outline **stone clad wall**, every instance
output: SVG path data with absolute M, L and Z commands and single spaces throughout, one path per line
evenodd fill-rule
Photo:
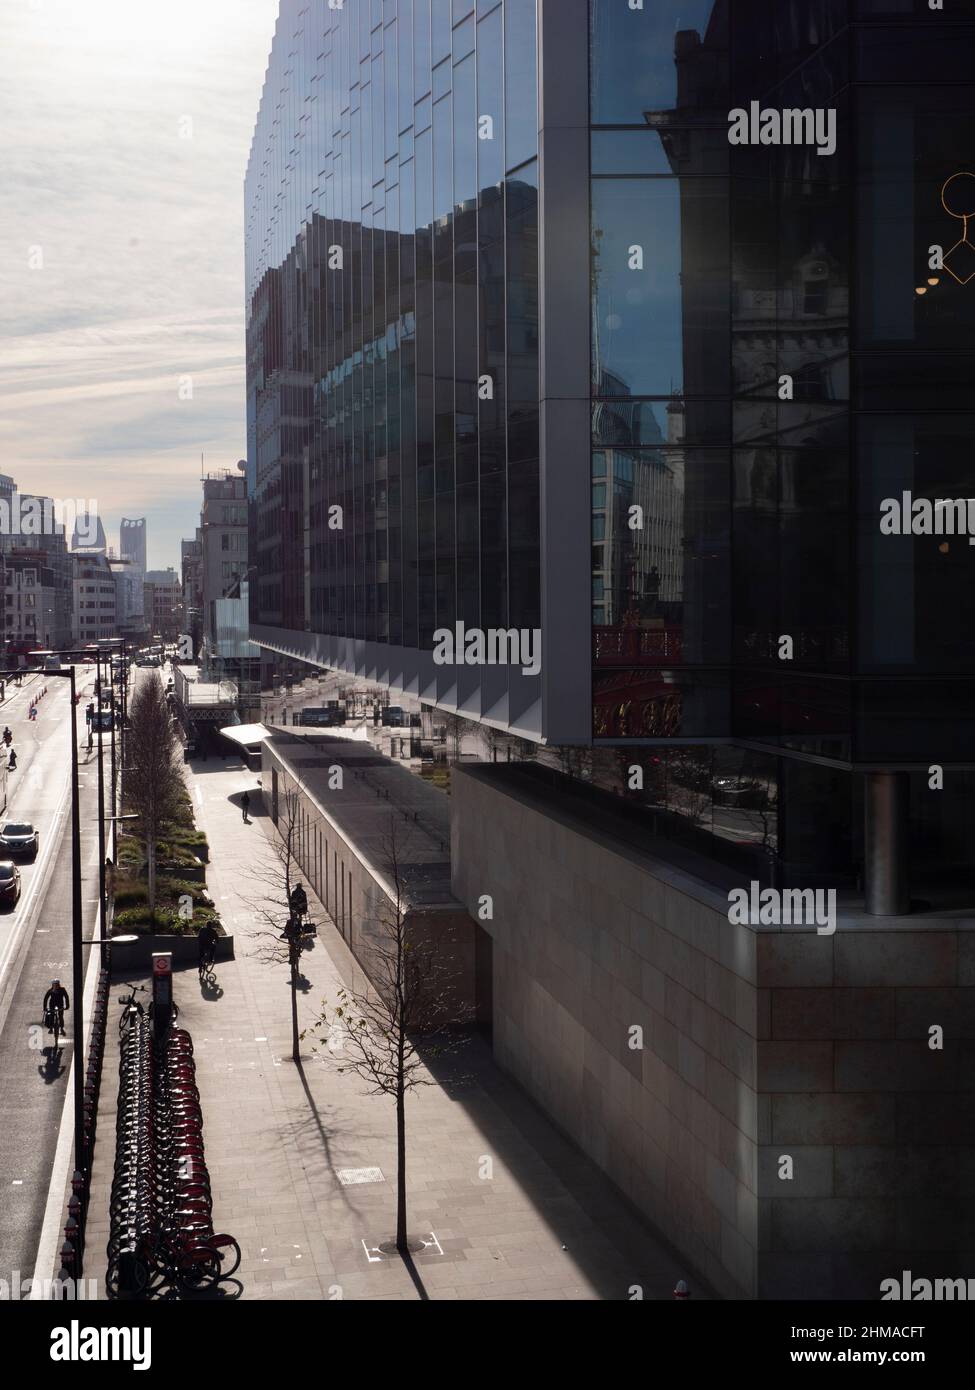
M 710 905 L 684 891 L 679 874 L 655 878 L 638 855 L 594 838 L 491 783 L 490 774 L 455 768 L 451 784 L 453 890 L 474 917 L 483 894 L 493 897 L 494 920 L 481 922 L 494 942 L 494 1045 L 497 1058 L 688 1260 L 724 1297 L 751 1297 L 756 1290 L 758 1150 L 756 935 L 750 928 L 730 926 L 718 893 Z M 633 1025 L 643 1028 L 643 1050 L 627 1046 Z
M 880 1298 L 880 1282 L 908 1270 L 929 1279 L 975 1276 L 975 931 L 971 924 L 929 917 L 925 927 L 842 922 L 833 938 L 775 932 L 759 936 L 758 973 L 765 1030 L 757 1052 L 763 1102 L 759 1296 L 771 1298 Z M 792 1157 L 795 1177 L 787 1182 L 778 1176 L 782 1155 Z M 929 1048 L 929 1027 L 944 1028 L 944 1050 Z
M 295 772 L 281 753 L 265 743 L 263 750 L 264 801 L 270 816 L 272 805 L 272 772 L 278 773 L 279 837 L 287 830 L 285 795 L 298 790 L 302 815 L 293 835 L 292 851 L 297 869 L 321 901 L 361 967 L 378 988 L 387 979 L 391 931 L 396 921 L 396 906 L 361 850 L 319 809 L 307 783 L 296 780 Z M 475 951 L 474 924 L 457 902 L 449 901 L 412 907 L 405 916 L 406 933 L 411 943 L 437 941 L 438 991 L 448 1000 L 452 1019 L 463 1024 L 472 1015 L 475 996 Z M 307 766 L 301 770 L 310 783 L 323 782 L 321 769 Z M 388 802 L 376 802 L 376 814 L 385 826 L 389 818 Z M 399 852 L 409 853 L 409 831 L 403 832 Z
M 483 894 L 493 897 L 494 921 L 482 922 L 494 942 L 494 1035 L 496 1057 L 723 1297 L 879 1299 L 884 1278 L 975 1278 L 975 923 L 943 918 L 879 919 L 841 916 L 835 936 L 818 936 L 813 928 L 733 926 L 727 919 L 727 899 L 717 891 L 603 836 L 533 791 L 482 769 L 453 772 L 452 851 L 455 894 L 474 916 Z M 644 1051 L 628 1048 L 628 1028 L 643 1027 Z M 927 1045 L 932 1025 L 944 1028 L 944 1050 Z

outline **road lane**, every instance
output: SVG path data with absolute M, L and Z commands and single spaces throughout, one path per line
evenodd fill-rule
M 28 702 L 45 681 L 41 678 L 31 691 L 26 687 L 0 708 L 0 719 L 11 727 L 18 756 L 18 768 L 10 774 L 6 818 L 32 820 L 40 832 L 41 847 L 36 863 L 22 863 L 23 891 L 17 909 L 0 912 L 0 1278 L 9 1278 L 15 1268 L 23 1278 L 31 1276 L 64 1101 L 72 1044 L 70 1034 L 58 1056 L 42 1026 L 41 1005 L 44 993 L 56 974 L 71 991 L 71 853 L 68 743 L 70 702 L 67 680 L 50 679 L 35 722 L 27 719 Z M 94 935 L 98 874 L 96 764 L 85 752 L 84 714 L 79 718 L 84 935 Z M 86 689 L 93 683 L 78 671 Z

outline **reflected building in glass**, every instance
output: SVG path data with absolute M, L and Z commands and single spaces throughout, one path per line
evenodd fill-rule
M 903 1064 L 913 982 L 966 992 L 975 956 L 961 931 L 940 942 L 942 971 L 919 933 L 975 902 L 975 550 L 964 535 L 882 535 L 881 504 L 888 498 L 967 498 L 975 439 L 975 197 L 975 0 L 934 13 L 923 0 L 344 0 L 283 0 L 246 180 L 251 636 L 270 652 L 367 677 L 536 746 L 530 768 L 454 775 L 456 893 L 475 902 L 502 858 L 515 882 L 524 845 L 533 864 L 492 932 L 496 1054 L 723 1291 L 874 1296 L 869 1260 L 847 1260 L 843 1203 L 864 1193 L 870 1142 L 910 1166 L 895 1140 L 932 1134 L 957 1147 L 964 1104 L 936 1117 L 913 1092 L 887 1104 Z M 815 940 L 800 964 L 786 932 L 729 946 L 727 914 L 689 883 L 835 890 L 861 930 L 858 949 Z M 541 630 L 542 671 L 434 664 L 434 632 L 457 624 Z M 755 1166 L 773 1132 L 822 1153 L 823 1211 L 796 1214 Z M 835 145 L 729 142 L 730 113 L 757 110 L 833 113 Z M 926 1248 L 900 1168 L 866 1245 L 890 1274 Z M 615 1058 L 613 1029 L 641 1017 L 653 1036 L 654 1062 Z M 571 810 L 593 829 L 548 878 L 539 871 Z M 631 1121 L 643 1103 L 657 1115 L 669 1084 L 672 1146 L 653 1125 L 635 1141 Z M 531 1020 L 539 992 L 557 1000 L 561 1052 Z M 630 847 L 670 865 L 629 883 Z M 870 1120 L 847 1108 L 862 1091 Z
M 281 653 L 355 672 L 372 671 L 435 704 L 492 717 L 498 726 L 540 737 L 538 681 L 516 673 L 440 670 L 433 664 L 434 632 L 444 627 L 540 627 L 538 147 L 535 0 L 411 0 L 294 4 L 281 7 L 246 183 L 247 225 L 249 465 L 257 569 L 251 614 L 255 638 Z

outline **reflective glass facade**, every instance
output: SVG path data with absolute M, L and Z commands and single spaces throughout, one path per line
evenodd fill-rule
M 881 535 L 883 498 L 965 496 L 975 421 L 975 276 L 968 278 L 968 212 L 941 194 L 975 145 L 975 4 L 959 0 L 949 17 L 913 0 L 610 0 L 352 0 L 283 3 L 246 181 L 252 633 L 272 649 L 365 674 L 541 741 L 620 747 L 622 796 L 633 760 L 648 773 L 641 799 L 735 839 L 743 806 L 761 821 L 741 836 L 789 863 L 853 873 L 862 853 L 860 769 L 975 766 L 972 549 L 963 538 Z M 424 673 L 436 628 L 542 628 L 544 676 L 520 696 L 493 671 Z M 757 107 L 835 112 L 835 151 L 821 156 L 814 144 L 730 144 L 729 111 Z M 941 243 L 953 272 L 932 273 L 927 249 Z
M 590 0 L 591 36 L 593 733 L 597 739 L 730 737 L 848 765 L 932 761 L 975 762 L 968 679 L 975 675 L 973 552 L 964 539 L 881 536 L 880 503 L 905 491 L 928 498 L 967 496 L 975 421 L 975 312 L 975 252 L 955 251 L 957 275 L 927 285 L 929 246 L 962 240 L 965 207 L 948 216 L 939 196 L 946 179 L 970 165 L 975 132 L 974 6 L 955 6 L 950 17 L 908 0 L 661 0 L 640 10 L 612 0 Z M 814 145 L 729 144 L 729 111 L 754 102 L 764 108 L 835 110 L 836 152 L 821 156 Z M 792 659 L 781 657 L 781 637 L 792 639 Z
M 936 14 L 913 0 L 673 0 L 645 6 L 590 0 L 593 736 L 628 748 L 617 791 L 738 846 L 775 853 L 785 876 L 855 878 L 863 862 L 864 788 L 852 770 L 910 768 L 911 856 L 917 868 L 967 865 L 975 849 L 966 821 L 968 768 L 975 764 L 974 552 L 964 536 L 882 536 L 879 523 L 885 497 L 967 498 L 975 434 L 975 255 L 965 245 L 975 177 L 945 183 L 970 166 L 975 139 L 975 4 Z M 767 108 L 835 110 L 836 152 L 820 156 L 813 145 L 729 144 L 729 111 Z M 937 762 L 957 767 L 940 799 L 929 792 L 926 769 Z M 727 739 L 722 769 L 711 750 L 684 740 Z M 929 268 L 929 248 L 941 245 L 952 273 Z M 642 767 L 644 788 L 628 790 L 626 767 Z
M 538 227 L 535 0 L 346 0 L 343 6 L 283 0 L 246 181 L 247 238 L 249 473 L 256 582 L 251 585 L 251 618 L 257 634 L 297 650 L 303 634 L 324 634 L 402 649 L 431 649 L 435 629 L 454 625 L 536 628 L 539 624 Z

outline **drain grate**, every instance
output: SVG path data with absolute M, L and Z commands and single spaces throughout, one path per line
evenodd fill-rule
M 381 1182 L 386 1181 L 382 1172 L 378 1167 L 367 1167 L 338 1170 L 337 1175 L 342 1185 L 355 1185 Z

